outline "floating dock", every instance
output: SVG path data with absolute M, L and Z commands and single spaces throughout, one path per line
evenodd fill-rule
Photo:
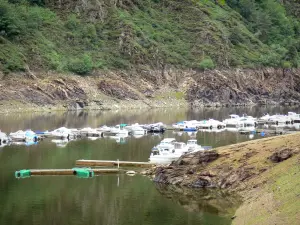
M 122 167 L 135 167 L 148 168 L 156 165 L 154 163 L 144 162 L 139 162 L 123 161 L 119 161 L 101 160 L 77 160 L 76 162 L 76 166 L 80 166 L 97 167 L 103 166 L 108 167 L 115 167 L 113 166 Z
M 28 171 L 31 177 L 32 176 L 39 176 L 46 175 L 44 176 L 50 175 L 48 176 L 55 175 L 75 175 L 74 173 L 74 169 L 29 169 L 25 171 Z M 120 172 L 120 170 L 116 169 L 89 169 L 91 168 L 87 169 L 94 172 L 94 174 L 110 174 L 114 173 L 115 174 Z

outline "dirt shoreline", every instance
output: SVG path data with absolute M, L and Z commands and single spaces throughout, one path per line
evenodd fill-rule
M 47 72 L 28 71 L 23 73 L 4 75 L 0 75 L 0 112 L 75 110 L 100 110 L 115 109 L 177 107 L 216 107 L 266 105 L 300 105 L 300 69 L 287 70 L 267 68 L 263 69 L 227 69 L 206 71 L 184 70 L 169 69 L 163 71 L 155 70 L 109 71 L 96 71 L 89 76 L 84 77 L 71 74 L 62 74 Z
M 299 141 L 300 136 L 300 132 L 292 134 L 261 139 L 217 148 L 212 151 L 185 156 L 181 158 L 167 167 L 158 167 L 153 170 L 147 171 L 148 175 L 154 176 L 153 181 L 170 185 L 183 186 L 193 188 L 220 188 L 240 195 L 243 199 L 243 203 L 237 210 L 233 218 L 232 224 L 298 224 L 300 217 L 299 191 L 300 179 L 300 145 Z

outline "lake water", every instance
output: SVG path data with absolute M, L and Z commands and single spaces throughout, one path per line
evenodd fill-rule
M 152 147 L 166 137 L 175 137 L 180 141 L 187 141 L 190 137 L 197 138 L 198 143 L 215 147 L 249 140 L 248 135 L 242 135 L 236 132 L 223 132 L 217 133 L 199 132 L 195 135 L 184 133 L 169 131 L 162 135 L 149 135 L 138 138 L 130 137 L 120 140 L 104 138 L 96 140 L 82 139 L 65 143 L 64 147 L 59 147 L 50 140 L 46 139 L 33 146 L 11 145 L 0 148 L 0 224 L 22 224 L 26 225 L 69 224 L 141 225 L 155 225 L 166 224 L 170 225 L 217 224 L 231 224 L 231 217 L 240 203 L 238 196 L 231 196 L 217 190 L 192 190 L 154 184 L 149 178 L 137 175 L 132 177 L 123 174 L 117 175 L 103 175 L 88 179 L 82 179 L 71 176 L 55 176 L 33 177 L 25 179 L 16 179 L 13 174 L 16 170 L 33 168 L 73 168 L 76 159 L 93 159 L 147 161 Z M 299 112 L 299 108 L 284 108 L 280 107 L 268 108 L 252 107 L 254 108 L 233 108 L 196 110 L 181 109 L 162 109 L 127 111 L 109 111 L 73 112 L 0 114 L 0 130 L 7 132 L 16 131 L 20 129 L 49 130 L 63 126 L 71 128 L 96 127 L 103 125 L 114 125 L 120 123 L 142 123 L 163 122 L 167 124 L 188 119 L 200 119 L 208 118 L 223 119 L 232 113 L 260 116 L 265 113 L 286 113 L 290 111 Z

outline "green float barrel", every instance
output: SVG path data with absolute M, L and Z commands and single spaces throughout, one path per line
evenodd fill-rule
M 73 174 L 80 178 L 87 178 L 94 177 L 94 171 L 93 171 L 89 168 L 73 168 L 72 171 L 73 169 Z
M 19 170 L 21 171 L 16 171 L 15 173 L 15 177 L 18 178 L 26 178 L 31 176 L 31 171 L 29 170 Z

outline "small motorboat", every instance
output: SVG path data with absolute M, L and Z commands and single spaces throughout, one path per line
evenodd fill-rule
M 257 121 L 258 124 L 263 124 L 267 123 L 270 117 L 270 115 L 268 114 L 263 115 L 265 116 L 260 117 Z
M 20 130 L 19 131 L 10 133 L 9 135 L 12 140 L 15 141 L 27 141 L 25 142 L 32 141 L 36 142 L 38 141 L 38 137 L 32 130 L 28 130 L 24 131 Z
M 92 129 L 94 128 L 86 127 L 88 128 L 83 128 L 79 130 L 78 131 L 79 134 L 82 135 L 92 137 L 101 137 L 102 133 L 102 132 L 97 129 Z
M 147 130 L 142 127 L 137 123 L 135 124 L 134 124 L 130 126 L 125 126 L 125 129 L 132 133 L 134 135 L 145 135 L 147 132 Z
M 111 134 L 118 136 L 128 135 L 129 133 L 130 132 L 126 129 L 125 128 L 126 124 L 122 124 L 118 125 L 114 126 L 116 127 L 110 128 L 112 129 L 108 132 Z
M 291 118 L 291 123 L 300 123 L 300 114 L 298 114 L 294 112 L 288 112 L 287 116 L 290 120 Z
M 204 120 L 200 121 L 198 126 L 197 127 L 197 128 L 206 129 L 221 129 L 226 127 L 226 124 L 217 120 L 211 119 L 207 119 L 209 120 Z
M 230 117 L 230 118 L 223 120 L 223 122 L 226 126 L 226 128 L 230 128 L 234 127 L 235 128 L 243 126 L 243 122 L 241 121 L 239 116 L 235 114 L 231 114 Z
M 47 136 L 58 138 L 64 139 L 67 138 L 69 139 L 74 136 L 73 132 L 75 131 L 70 129 L 69 129 L 65 127 L 61 127 L 61 128 L 56 129 L 48 133 Z
M 267 123 L 270 124 L 277 124 L 275 125 L 282 124 L 290 124 L 292 123 L 292 119 L 288 116 L 284 115 L 273 115 L 272 117 L 271 115 Z
M 102 126 L 98 128 L 96 128 L 97 131 L 105 133 L 103 132 L 110 132 L 110 131 L 112 128 L 105 125 Z
M 183 153 L 176 152 L 172 150 L 174 150 L 174 146 L 173 149 L 167 148 L 163 148 L 156 146 L 152 148 L 151 153 L 149 159 L 150 162 L 157 163 L 169 163 L 173 161 L 178 159 L 182 154 Z

